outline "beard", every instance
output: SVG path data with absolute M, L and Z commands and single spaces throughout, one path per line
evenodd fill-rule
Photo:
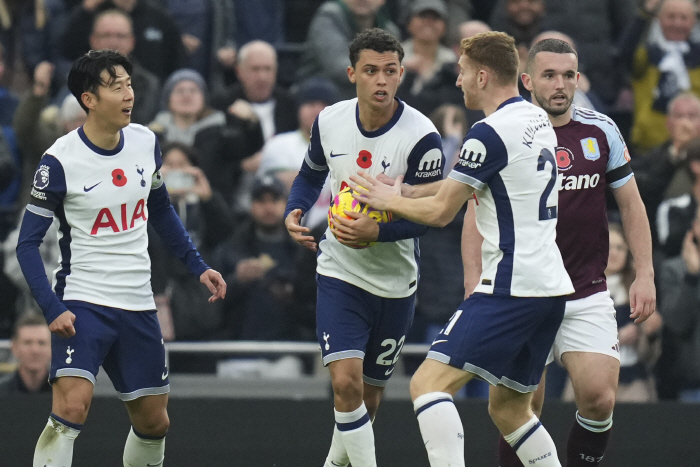
M 573 95 L 569 98 L 567 98 L 563 106 L 553 106 L 549 104 L 548 100 L 539 95 L 533 91 L 532 95 L 536 100 L 542 109 L 546 111 L 550 115 L 554 116 L 558 116 L 562 115 L 568 111 L 572 103 L 573 99 Z

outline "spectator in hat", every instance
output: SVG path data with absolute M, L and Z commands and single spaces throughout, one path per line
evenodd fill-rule
M 233 118 L 229 119 L 223 111 L 213 109 L 208 105 L 207 86 L 202 76 L 193 69 L 181 69 L 172 74 L 164 84 L 161 105 L 162 111 L 158 113 L 149 127 L 166 142 L 176 142 L 195 147 L 201 155 L 200 166 L 214 188 L 222 194 L 231 206 L 234 202 L 236 183 L 242 174 L 241 161 L 252 154 L 251 146 L 257 146 L 260 137 L 259 126 L 251 129 L 244 123 Z
M 450 49 L 440 43 L 447 31 L 446 24 L 448 13 L 444 0 L 415 0 L 410 7 L 410 18 L 406 26 L 411 38 L 402 43 L 405 55 L 402 65 L 405 69 L 402 86 L 412 95 L 418 95 L 426 83 L 432 80 L 444 66 L 454 68 L 458 56 Z
M 286 231 L 283 218 L 287 197 L 287 189 L 283 182 L 273 176 L 267 175 L 254 180 L 251 192 L 251 206 L 248 220 L 239 227 L 230 239 L 220 247 L 216 256 L 227 280 L 232 280 L 234 293 L 224 301 L 226 316 L 226 335 L 221 337 L 245 340 L 283 340 L 299 338 L 299 328 L 296 324 L 298 310 L 306 307 L 299 307 L 295 295 L 295 284 L 301 279 L 297 271 L 297 260 L 303 248 L 291 239 Z M 313 274 L 303 280 L 314 282 Z

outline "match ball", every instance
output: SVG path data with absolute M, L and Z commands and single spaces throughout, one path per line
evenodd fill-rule
M 331 232 L 336 236 L 336 230 L 333 226 L 332 221 L 332 213 L 350 220 L 351 218 L 344 213 L 347 211 L 362 213 L 366 214 L 379 223 L 386 223 L 392 221 L 392 213 L 387 211 L 379 210 L 357 200 L 352 195 L 353 191 L 350 187 L 346 187 L 337 194 L 332 201 L 328 211 L 328 219 Z M 350 247 L 359 249 L 368 248 L 377 242 L 368 242 Z

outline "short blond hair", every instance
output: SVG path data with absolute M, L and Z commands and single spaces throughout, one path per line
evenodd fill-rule
M 514 38 L 504 32 L 489 31 L 461 40 L 461 54 L 466 56 L 478 65 L 485 67 L 492 71 L 500 84 L 508 85 L 517 83 L 519 72 L 519 58 Z

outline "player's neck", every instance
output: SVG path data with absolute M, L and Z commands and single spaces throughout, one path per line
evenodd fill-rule
M 554 128 L 563 126 L 567 124 L 571 121 L 573 108 L 572 110 L 571 106 L 566 112 L 560 115 L 552 115 L 548 113 L 549 118 Z
M 117 147 L 120 141 L 120 132 L 121 128 L 113 128 L 95 120 L 95 119 L 88 118 L 83 126 L 83 130 L 88 139 L 96 146 L 102 149 L 111 150 Z
M 375 131 L 385 125 L 390 121 L 398 107 L 398 101 L 394 98 L 392 105 L 387 107 L 378 109 L 370 107 L 369 105 L 359 105 L 359 118 L 363 128 L 366 131 Z
M 498 107 L 506 101 L 512 98 L 521 96 L 520 95 L 516 86 L 508 86 L 504 87 L 494 87 L 487 96 L 482 109 L 486 116 L 488 116 L 498 110 Z

